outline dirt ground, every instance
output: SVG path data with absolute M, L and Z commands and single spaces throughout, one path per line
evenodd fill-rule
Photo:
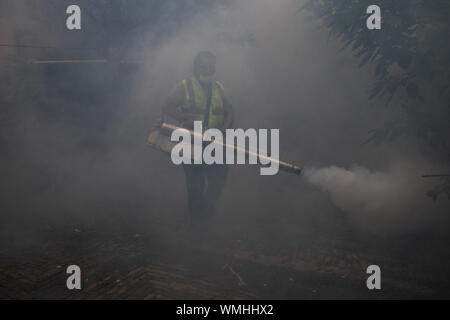
M 30 247 L 21 251 L 4 249 L 0 254 L 0 298 L 5 299 L 258 299 L 388 299 L 411 298 L 449 298 L 448 260 L 443 252 L 438 259 L 435 252 L 427 257 L 429 243 L 416 249 L 416 254 L 399 254 L 402 249 L 404 253 L 408 239 L 387 243 L 378 242 L 376 247 L 366 240 L 358 242 L 347 239 L 317 239 L 304 245 L 298 245 L 276 252 L 266 248 L 251 248 L 238 240 L 231 244 L 210 234 L 201 237 L 195 236 L 187 229 L 179 230 L 173 238 L 162 240 L 155 234 L 130 232 L 129 228 L 122 229 L 117 220 L 104 226 L 92 227 L 86 230 L 71 226 L 65 228 L 49 229 L 39 247 Z M 371 291 L 366 288 L 366 268 L 372 261 L 381 261 L 382 279 L 382 290 Z M 73 264 L 79 265 L 82 273 L 82 290 L 69 291 L 66 287 L 66 267 Z

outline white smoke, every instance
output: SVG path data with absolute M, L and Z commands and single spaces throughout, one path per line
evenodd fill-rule
M 422 178 L 420 169 L 415 166 L 395 166 L 386 172 L 372 171 L 361 166 L 354 166 L 348 169 L 332 166 L 328 168 L 304 170 L 307 180 L 329 194 L 333 203 L 347 214 L 352 223 L 366 231 L 382 235 L 397 234 L 435 226 L 443 219 L 448 219 L 448 201 L 444 199 L 435 202 L 424 194 L 433 187 L 433 181 Z

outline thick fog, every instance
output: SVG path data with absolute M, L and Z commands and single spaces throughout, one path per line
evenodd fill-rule
M 384 236 L 427 231 L 442 231 L 448 224 L 448 200 L 434 201 L 425 194 L 434 183 L 420 176 L 444 168 L 425 159 L 413 141 L 388 142 L 379 146 L 365 145 L 369 131 L 396 115 L 396 109 L 379 101 L 369 102 L 368 98 L 373 79 L 370 68 L 358 68 L 358 61 L 349 50 L 340 51 L 340 44 L 328 38 L 328 32 L 299 11 L 302 1 L 249 0 L 232 2 L 201 10 L 183 20 L 181 28 L 176 29 L 178 15 L 169 15 L 156 26 L 140 28 L 129 41 L 120 48 L 123 59 L 136 59 L 143 62 L 130 72 L 116 74 L 117 80 L 101 66 L 52 66 L 48 67 L 9 62 L 4 54 L 1 61 L 2 77 L 11 81 L 2 83 L 4 99 L 2 117 L 10 121 L 2 130 L 1 182 L 2 212 L 1 242 L 5 245 L 37 244 L 47 230 L 76 225 L 80 228 L 112 226 L 126 232 L 154 234 L 158 242 L 178 236 L 187 219 L 187 195 L 182 168 L 172 164 L 169 157 L 146 146 L 146 138 L 151 128 L 161 115 L 161 107 L 174 85 L 192 74 L 194 54 L 202 50 L 211 50 L 217 57 L 217 77 L 224 85 L 235 112 L 235 128 L 251 128 L 280 129 L 280 159 L 306 167 L 303 177 L 282 172 L 272 177 L 260 176 L 258 166 L 232 166 L 211 230 L 217 238 L 243 241 L 252 244 L 269 243 L 275 247 L 300 238 L 310 239 L 323 233 L 330 237 L 350 231 Z M 18 40 L 46 45 L 83 46 L 84 28 L 75 35 L 61 34 L 47 21 L 39 23 L 30 18 L 36 15 L 36 9 L 4 1 L 2 11 L 8 10 L 28 36 Z M 23 59 L 90 58 L 87 52 L 20 49 Z M 164 29 L 176 31 L 165 34 Z

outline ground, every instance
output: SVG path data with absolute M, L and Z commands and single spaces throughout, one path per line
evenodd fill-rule
M 136 233 L 121 229 L 119 223 L 110 222 L 103 227 L 94 226 L 84 230 L 79 227 L 69 226 L 56 229 L 49 228 L 39 247 L 29 247 L 19 251 L 4 249 L 0 254 L 0 298 L 5 299 L 298 299 L 334 298 L 341 299 L 355 298 L 364 299 L 403 298 L 448 298 L 449 281 L 445 272 L 448 268 L 448 260 L 436 261 L 436 253 L 427 258 L 427 245 L 417 248 L 416 254 L 402 256 L 398 251 L 406 248 L 406 239 L 399 239 L 396 246 L 390 245 L 391 241 L 378 243 L 377 248 L 383 247 L 382 255 L 378 255 L 370 242 L 357 242 L 350 239 L 317 239 L 304 245 L 299 244 L 277 252 L 262 248 L 250 248 L 236 240 L 232 246 L 213 238 L 192 236 L 187 229 L 176 233 L 173 237 L 163 240 L 154 234 Z M 371 291 L 366 288 L 366 268 L 372 261 L 379 261 L 382 272 L 382 290 Z M 82 291 L 71 291 L 66 288 L 66 267 L 73 264 L 79 265 L 82 271 Z

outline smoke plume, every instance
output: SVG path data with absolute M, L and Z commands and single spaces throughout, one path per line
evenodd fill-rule
M 319 169 L 307 169 L 305 175 L 310 183 L 329 193 L 331 199 L 335 205 L 348 214 L 352 222 L 366 230 L 383 235 L 429 227 L 445 217 L 445 203 L 435 202 L 424 195 L 430 188 L 429 182 L 422 178 L 419 173 L 420 169 L 413 166 L 393 166 L 388 172 L 373 171 L 361 166 L 356 165 L 348 169 L 335 166 Z

